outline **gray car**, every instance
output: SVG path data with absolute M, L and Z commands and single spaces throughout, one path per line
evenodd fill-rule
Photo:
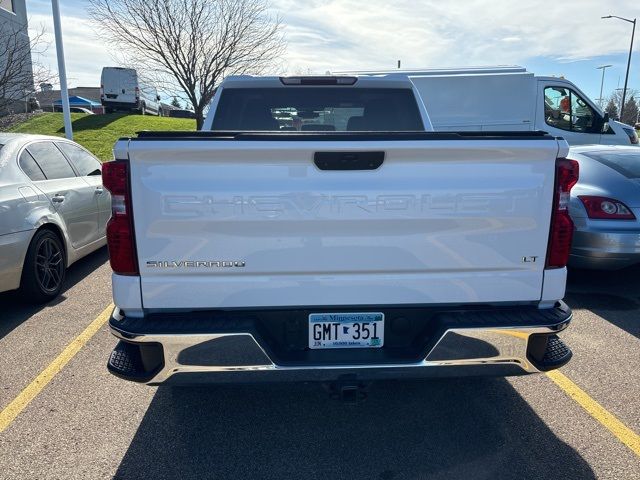
M 0 292 L 18 289 L 26 300 L 36 303 L 46 302 L 56 297 L 62 288 L 66 269 L 72 263 L 106 244 L 105 227 L 111 213 L 109 193 L 102 187 L 101 164 L 91 153 L 75 143 L 62 138 L 34 135 L 0 133 Z
M 568 157 L 579 162 L 579 180 L 571 192 L 570 213 L 575 225 L 570 261 L 570 266 L 581 268 L 614 270 L 640 263 L 640 148 L 633 146 L 614 146 L 590 145 L 571 148 Z

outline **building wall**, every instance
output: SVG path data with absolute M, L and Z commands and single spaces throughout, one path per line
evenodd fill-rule
M 25 48 L 29 48 L 28 25 L 28 20 L 26 6 L 26 0 L 0 0 L 0 39 L 3 32 L 18 31 L 24 42 Z M 9 93 L 8 97 L 16 100 L 15 111 L 24 111 L 24 101 L 25 93 L 23 89 L 19 89 L 22 91 L 16 91 Z M 32 65 L 30 61 L 28 67 L 30 76 L 32 74 Z M 2 59 L 0 57 L 0 70 L 3 70 Z M 33 86 L 30 86 L 31 90 L 33 90 Z

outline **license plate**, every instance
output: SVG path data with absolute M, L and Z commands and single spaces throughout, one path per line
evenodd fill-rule
M 315 313 L 309 315 L 309 348 L 314 349 L 343 348 L 378 348 L 383 346 L 384 338 L 384 313 Z

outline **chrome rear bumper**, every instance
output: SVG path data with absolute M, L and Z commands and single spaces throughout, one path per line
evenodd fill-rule
M 364 380 L 402 378 L 480 375 L 512 375 L 532 373 L 559 367 L 569 360 L 571 353 L 555 335 L 566 328 L 572 317 L 570 309 L 560 301 L 554 308 L 542 310 L 529 309 L 525 311 L 511 310 L 482 311 L 482 320 L 475 319 L 473 312 L 442 312 L 444 326 L 426 346 L 426 355 L 414 361 L 405 362 L 318 364 L 289 364 L 278 361 L 260 336 L 252 331 L 229 331 L 229 324 L 221 324 L 218 331 L 200 331 L 196 333 L 169 331 L 151 325 L 151 320 L 127 320 L 116 307 L 110 322 L 111 332 L 121 341 L 112 354 L 108 366 L 110 371 L 120 377 L 153 385 L 172 383 L 288 381 L 330 381 L 348 375 Z M 554 358 L 549 357 L 551 342 L 564 347 L 563 354 Z M 453 326 L 458 318 L 460 327 Z M 144 325 L 149 327 L 145 334 Z

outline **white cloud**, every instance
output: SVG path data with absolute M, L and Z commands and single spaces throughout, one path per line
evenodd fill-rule
M 95 36 L 95 29 L 88 19 L 68 16 L 62 16 L 62 28 L 64 44 L 66 69 L 69 87 L 84 86 L 99 86 L 101 70 L 103 66 L 114 64 L 106 44 Z M 29 15 L 30 31 L 36 31 L 44 27 L 45 32 L 44 39 L 50 46 L 42 56 L 41 61 L 49 66 L 52 71 L 58 72 L 52 16 L 39 13 Z
M 302 2 L 295 0 L 275 0 L 272 5 L 281 15 L 287 27 L 289 64 L 298 68 L 309 68 L 322 72 L 328 69 L 393 68 L 399 58 L 406 67 L 461 65 L 502 64 L 518 63 L 530 57 L 545 56 L 566 61 L 624 52 L 628 47 L 630 26 L 620 21 L 599 19 L 602 15 L 637 11 L 636 0 L 616 0 L 615 5 L 607 5 L 599 0 L 550 1 L 472 0 L 443 2 L 438 0 L 406 1 L 313 0 Z
M 288 46 L 286 60 L 288 73 L 307 71 L 321 73 L 331 70 L 394 68 L 400 58 L 404 67 L 487 65 L 522 63 L 532 57 L 547 57 L 559 62 L 579 61 L 602 55 L 624 53 L 628 47 L 631 26 L 617 20 L 600 20 L 603 15 L 638 11 L 636 0 L 616 0 L 613 7 L 598 0 L 549 1 L 477 0 L 451 1 L 431 0 L 414 1 L 360 0 L 272 0 L 273 9 L 283 18 Z M 87 18 L 83 6 L 77 6 L 73 11 L 75 16 L 63 16 L 64 47 L 70 86 L 98 85 L 101 68 L 114 63 L 108 43 L 96 37 L 95 29 Z M 35 12 L 30 18 L 32 29 L 41 23 L 46 26 L 51 46 L 45 57 L 53 69 L 57 71 L 51 15 L 46 13 L 45 3 L 34 0 Z

